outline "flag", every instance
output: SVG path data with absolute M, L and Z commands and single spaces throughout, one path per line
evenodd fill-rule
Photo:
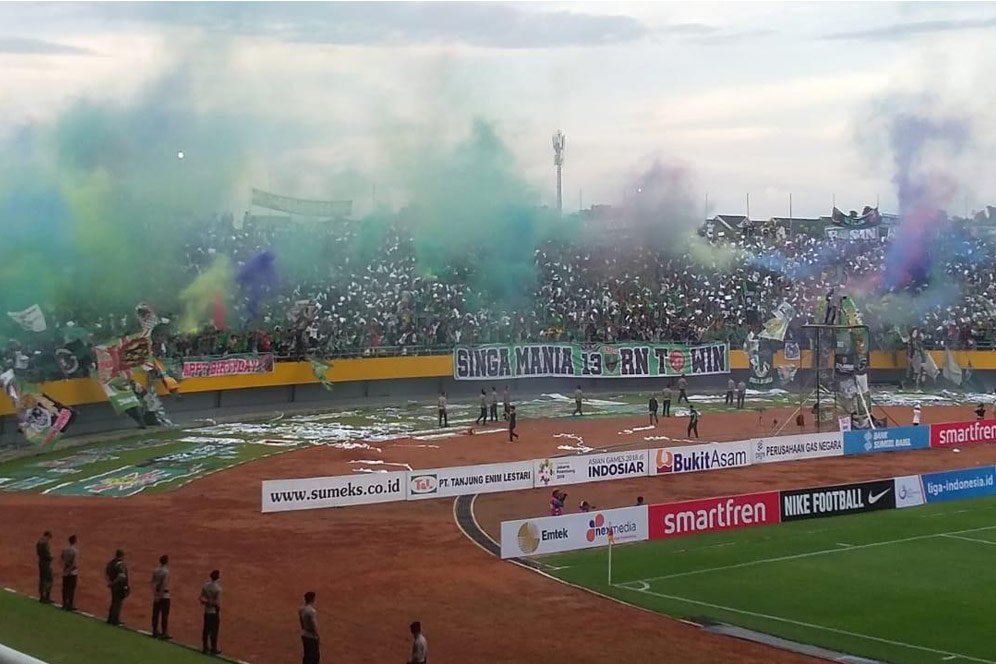
M 316 378 L 322 385 L 325 389 L 331 391 L 333 388 L 333 384 L 327 375 L 332 366 L 332 362 L 313 357 L 309 359 L 313 372 Z
M 0 374 L 0 385 L 11 400 L 17 412 L 18 428 L 31 444 L 44 445 L 52 443 L 68 428 L 75 416 L 74 411 L 41 392 L 37 385 L 20 381 L 12 369 Z
M 774 317 L 765 322 L 763 331 L 759 333 L 759 337 L 783 342 L 790 323 L 796 314 L 794 307 L 786 302 L 784 302 L 778 306 L 774 312 Z
M 101 386 L 108 398 L 111 405 L 117 414 L 125 414 L 130 410 L 141 407 L 141 402 L 131 388 L 129 379 L 123 374 L 120 374 L 107 381 L 100 381 Z
M 858 326 L 863 324 L 862 316 L 856 305 L 851 298 L 846 296 L 841 299 L 840 307 L 840 311 L 843 315 L 847 325 L 854 326 Z
M 148 336 L 160 321 L 154 310 L 148 304 L 141 303 L 135 306 L 135 314 L 141 326 L 143 336 Z
M 953 383 L 961 385 L 963 376 L 961 367 L 955 360 L 953 353 L 950 349 L 946 349 L 943 367 L 941 372 L 944 378 Z
M 8 316 L 20 325 L 24 330 L 37 333 L 46 331 L 47 326 L 44 314 L 38 304 L 35 304 L 19 312 L 8 312 Z

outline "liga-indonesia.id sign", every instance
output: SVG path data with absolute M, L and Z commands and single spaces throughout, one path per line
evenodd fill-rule
M 410 471 L 408 477 L 407 496 L 408 500 L 413 500 L 528 489 L 533 489 L 533 461 L 518 462 L 417 470 Z
M 206 377 L 271 373 L 274 369 L 274 359 L 272 354 L 261 354 L 259 355 L 242 355 L 200 360 L 185 360 L 182 365 L 182 378 Z
M 453 360 L 454 378 L 458 380 L 489 380 L 531 377 L 610 378 L 641 377 L 672 377 L 730 373 L 728 344 L 691 345 L 680 344 L 589 344 L 551 343 L 542 344 L 459 346 L 454 349 Z

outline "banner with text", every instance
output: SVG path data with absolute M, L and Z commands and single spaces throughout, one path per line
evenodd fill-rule
M 407 498 L 411 500 L 528 489 L 534 488 L 533 461 L 518 462 L 417 470 L 408 473 Z
M 458 380 L 489 380 L 530 377 L 613 378 L 628 377 L 674 377 L 730 373 L 729 346 L 725 344 L 692 346 L 681 344 L 589 344 L 551 343 L 545 344 L 463 346 L 455 347 L 453 358 L 454 378 Z
M 859 483 L 804 489 L 781 491 L 781 520 L 784 522 L 807 519 L 827 517 L 896 508 L 895 484 L 893 479 Z
M 717 470 L 728 468 L 745 467 L 751 465 L 751 441 L 738 441 L 730 443 L 714 443 L 655 449 L 650 451 L 654 462 L 650 467 L 650 475 L 671 474 Z
M 921 506 L 926 503 L 920 475 L 894 477 L 896 500 L 896 508 L 903 508 Z
M 867 429 L 847 431 L 843 433 L 844 454 L 848 455 L 900 451 L 916 449 L 929 449 L 931 436 L 929 426 L 906 426 L 881 429 Z
M 752 441 L 753 457 L 752 462 L 756 464 L 770 463 L 838 456 L 844 455 L 843 434 L 839 431 L 832 432 L 794 435 L 755 439 Z
M 501 522 L 501 555 L 502 559 L 548 554 L 604 546 L 608 544 L 608 535 L 612 531 L 615 545 L 648 540 L 646 505 L 573 514 Z
M 996 467 L 990 466 L 983 466 L 977 468 L 947 471 L 923 474 L 921 477 L 927 504 L 966 498 L 971 498 L 996 495 Z
M 538 459 L 534 460 L 534 487 L 539 488 L 551 486 L 576 484 L 604 480 L 623 479 L 648 475 L 648 449 L 631 451 Z
M 701 499 L 668 504 L 651 505 L 648 511 L 648 533 L 651 540 L 773 524 L 780 521 L 779 495 L 777 491 L 742 495 Z
M 259 355 L 243 355 L 214 358 L 206 358 L 199 360 L 185 359 L 182 364 L 182 379 L 186 378 L 241 375 L 272 373 L 274 369 L 274 359 L 272 354 L 261 354 Z
M 982 421 L 930 424 L 930 447 L 941 448 L 953 446 L 996 442 L 996 420 L 980 420 Z
M 406 500 L 408 471 L 397 471 L 385 473 L 295 479 L 265 480 L 262 484 L 262 512 L 273 512 L 314 509 L 399 501 Z

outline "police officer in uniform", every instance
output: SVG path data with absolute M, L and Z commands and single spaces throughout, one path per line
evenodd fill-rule
M 50 531 L 45 531 L 42 536 L 36 544 L 36 552 L 38 560 L 39 576 L 39 602 L 47 604 L 52 604 L 51 593 L 53 578 L 52 564 L 53 558 L 50 549 L 49 543 L 52 536 Z
M 120 625 L 120 618 L 123 602 L 129 593 L 128 576 L 127 567 L 124 558 L 124 550 L 117 549 L 114 558 L 106 565 L 105 572 L 111 597 L 111 601 L 108 613 L 107 623 L 115 626 Z

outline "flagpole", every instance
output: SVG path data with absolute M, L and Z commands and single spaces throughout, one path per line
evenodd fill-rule
M 609 525 L 608 548 L 608 584 L 611 588 L 612 584 L 612 550 L 613 546 L 614 536 L 611 525 Z

